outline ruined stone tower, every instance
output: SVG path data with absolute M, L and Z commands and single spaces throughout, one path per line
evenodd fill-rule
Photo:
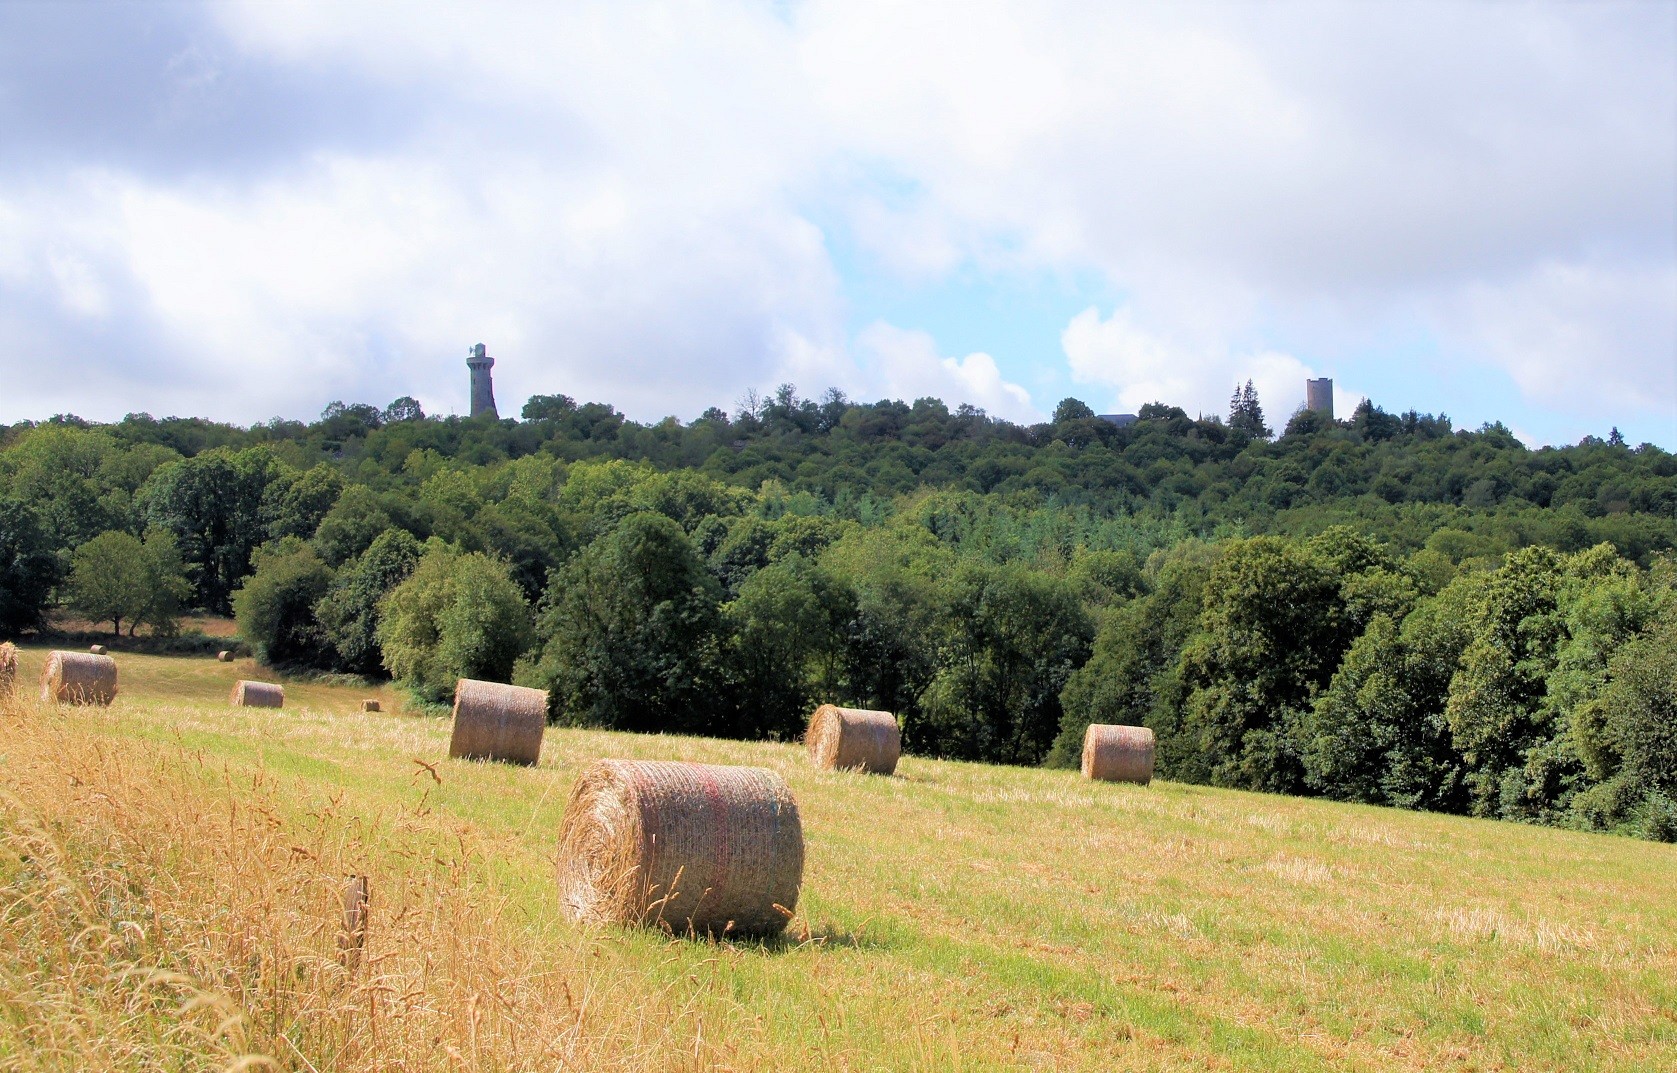
M 1329 378 L 1307 379 L 1306 384 L 1307 390 L 1306 409 L 1320 412 L 1329 420 L 1333 420 L 1333 380 Z
M 485 345 L 480 343 L 469 349 L 467 364 L 470 371 L 470 416 L 475 417 L 483 414 L 498 417 L 493 391 L 491 370 L 495 360 L 487 355 Z

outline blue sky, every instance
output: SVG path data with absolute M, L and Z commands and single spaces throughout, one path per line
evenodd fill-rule
M 505 412 L 538 391 L 609 401 L 641 420 L 699 412 L 790 381 L 808 395 L 834 385 L 859 398 L 937 396 L 1029 421 L 1072 394 L 1107 412 L 1156 401 L 1221 413 L 1235 383 L 1253 378 L 1274 424 L 1300 403 L 1305 377 L 1334 376 L 1342 408 L 1366 394 L 1388 409 L 1446 412 L 1461 426 L 1501 419 L 1532 445 L 1608 432 L 1677 449 L 1677 3 L 1129 4 L 981 1 L 952 5 L 809 1 L 785 4 L 0 4 L 0 422 L 70 411 L 104 420 L 138 409 L 246 422 L 317 413 L 331 399 L 383 403 L 407 393 L 443 414 L 466 406 L 465 350 L 488 343 Z

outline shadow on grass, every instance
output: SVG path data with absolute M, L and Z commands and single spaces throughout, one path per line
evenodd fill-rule
M 724 946 L 738 951 L 773 956 L 788 954 L 802 950 L 828 948 L 878 951 L 888 948 L 889 944 L 879 938 L 835 928 L 810 930 L 792 928 L 775 936 L 714 936 L 707 933 L 690 933 L 683 935 L 672 935 L 672 941 L 702 943 Z

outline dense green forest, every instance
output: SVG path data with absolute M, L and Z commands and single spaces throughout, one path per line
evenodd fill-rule
M 385 407 L 333 404 L 316 423 L 277 420 L 250 428 L 139 414 L 102 426 L 70 416 L 0 428 L 0 637 L 40 630 L 55 606 L 122 630 L 168 634 L 188 608 L 232 614 L 257 657 L 292 670 L 394 676 L 425 700 L 442 700 L 458 676 L 516 681 L 548 689 L 557 722 L 748 737 L 792 737 L 821 700 L 898 712 L 912 752 L 1018 764 L 1072 764 L 1088 722 L 1145 723 L 1157 732 L 1164 778 L 1677 838 L 1677 457 L 1617 436 L 1531 452 L 1500 425 L 1458 431 L 1445 416 L 1387 413 L 1365 402 L 1344 422 L 1301 410 L 1275 435 L 1248 385 L 1224 419 L 1152 404 L 1122 428 L 1068 398 L 1045 424 L 1022 426 L 930 399 L 856 404 L 835 391 L 810 401 L 788 386 L 689 422 L 636 423 L 607 405 L 536 395 L 517 420 L 427 418 L 412 398 Z

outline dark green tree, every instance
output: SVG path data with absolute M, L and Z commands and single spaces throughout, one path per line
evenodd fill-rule
M 1253 383 L 1249 378 L 1242 387 L 1238 387 L 1231 399 L 1228 425 L 1232 429 L 1257 439 L 1268 439 L 1273 433 L 1266 423 L 1263 411 Z
M 50 539 L 35 512 L 17 500 L 0 497 L 0 639 L 13 639 L 26 630 L 38 629 L 43 623 L 43 616 L 53 589 L 63 575 L 60 560 L 53 552 Z
M 1059 731 L 1046 762 L 1056 767 L 1078 766 L 1086 727 L 1093 723 L 1151 727 L 1156 735 L 1156 768 L 1161 777 L 1201 782 L 1209 778 L 1198 738 L 1184 734 L 1181 724 L 1182 692 L 1176 666 L 1183 647 L 1198 628 L 1205 582 L 1221 550 L 1217 546 L 1189 540 L 1158 556 L 1148 593 L 1116 609 L 1100 627 L 1090 659 L 1069 677 L 1061 696 L 1063 713 Z
M 940 755 L 1002 763 L 1040 763 L 1052 743 L 1061 723 L 1060 695 L 1073 671 L 1086 661 L 1094 630 L 1071 583 L 1012 564 L 996 567 L 965 564 L 945 583 L 941 617 L 939 671 L 921 699 L 922 724 L 916 736 Z
M 733 713 L 720 674 L 723 637 L 719 585 L 703 567 L 680 525 L 660 513 L 631 514 L 588 546 L 555 579 L 537 629 L 543 643 L 538 655 L 520 667 L 519 682 L 550 690 L 555 717 L 568 725 L 590 725 L 637 731 L 724 732 L 733 725 Z
M 309 545 L 294 536 L 259 547 L 254 557 L 256 570 L 234 594 L 233 607 L 241 638 L 250 645 L 258 660 L 266 664 L 320 666 L 328 663 L 328 645 L 313 610 L 332 582 L 333 573 Z
M 409 576 L 392 590 L 379 605 L 377 633 L 385 669 L 426 698 L 439 701 L 451 695 L 457 678 L 508 682 L 520 657 L 533 640 L 529 610 L 505 563 L 484 554 L 464 552 L 433 537 Z
M 125 532 L 107 531 L 84 544 L 73 553 L 68 589 L 70 607 L 95 621 L 111 621 L 113 633 L 120 634 L 122 623 L 128 620 L 130 636 L 142 622 L 162 634 L 173 634 L 181 603 L 191 592 L 173 536 L 165 530 L 151 530 L 143 542 Z
M 69 551 L 105 530 L 123 527 L 126 521 L 127 494 L 117 494 L 108 479 L 108 466 L 121 457 L 119 444 L 105 430 L 66 425 L 48 424 L 29 431 L 4 453 L 5 469 L 10 471 L 10 494 L 31 507 L 53 550 Z
M 1293 725 L 1334 671 L 1343 642 L 1338 630 L 1338 580 L 1333 570 L 1289 541 L 1270 536 L 1234 541 L 1207 577 L 1199 634 L 1185 648 L 1182 658 L 1183 681 L 1191 690 L 1184 717 L 1188 728 L 1198 735 L 1214 781 L 1224 785 L 1276 792 L 1296 792 L 1304 779 Z
M 1511 555 L 1503 567 L 1489 576 L 1466 613 L 1472 633 L 1452 679 L 1444 712 L 1454 739 L 1468 763 L 1467 784 L 1475 815 L 1498 816 L 1506 810 L 1523 811 L 1527 752 L 1553 736 L 1555 728 L 1542 705 L 1558 649 L 1565 638 L 1565 621 L 1558 602 L 1564 565 L 1560 557 L 1544 548 L 1528 548 Z
M 314 535 L 321 522 L 343 491 L 345 483 L 339 472 L 324 462 L 306 471 L 281 470 L 268 485 L 264 492 L 262 509 L 268 537 L 272 539 L 294 536 L 307 540 Z
M 1579 811 L 1588 819 L 1605 826 L 1631 819 L 1639 834 L 1667 842 L 1677 841 L 1677 752 L 1677 604 L 1669 604 L 1653 627 L 1616 650 L 1609 665 L 1609 681 L 1599 696 L 1592 699 L 1587 717 L 1595 727 L 1590 757 L 1592 773 L 1601 780 Z
M 1092 408 L 1082 401 L 1075 398 L 1068 397 L 1062 400 L 1056 407 L 1051 419 L 1052 423 L 1056 425 L 1069 422 L 1092 418 L 1096 416 Z
M 194 587 L 194 600 L 204 608 L 223 613 L 231 607 L 232 592 L 251 571 L 253 551 L 268 535 L 262 504 L 268 485 L 280 474 L 279 465 L 266 448 L 254 447 L 236 451 L 219 449 L 161 466 L 147 481 L 138 498 L 148 524 L 173 533 Z
M 335 567 L 365 551 L 379 535 L 396 525 L 390 514 L 385 510 L 379 495 L 365 485 L 350 485 L 341 494 L 319 522 L 313 534 L 312 542 L 323 560 Z
M 1441 709 L 1448 679 L 1429 666 L 1418 628 L 1401 633 L 1391 617 L 1380 613 L 1349 650 L 1327 689 L 1318 696 L 1302 727 L 1302 753 L 1308 784 L 1329 797 L 1410 808 L 1448 808 L 1458 801 L 1464 762 L 1455 748 Z M 1418 625 L 1428 624 L 1424 615 L 1412 621 Z
M 855 617 L 855 594 L 820 567 L 796 553 L 751 575 L 741 586 L 739 596 L 723 608 L 729 643 L 727 652 L 734 685 L 738 716 L 733 730 L 739 737 L 795 737 L 817 704 L 853 702 L 845 692 L 843 679 L 847 631 Z
M 424 548 L 408 531 L 392 528 L 379 535 L 367 550 L 339 568 L 326 595 L 316 604 L 315 613 L 325 637 L 343 668 L 358 674 L 378 674 L 384 669 L 377 639 L 380 601 L 411 574 Z
M 419 402 L 411 396 L 402 396 L 393 401 L 383 412 L 382 417 L 383 423 L 388 424 L 410 421 L 424 421 L 426 416 Z

